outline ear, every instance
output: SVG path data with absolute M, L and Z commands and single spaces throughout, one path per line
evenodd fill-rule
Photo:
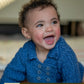
M 28 39 L 31 39 L 31 36 L 28 28 L 22 28 L 21 31 L 24 37 Z

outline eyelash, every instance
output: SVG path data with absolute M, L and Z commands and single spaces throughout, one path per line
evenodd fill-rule
M 35 27 L 42 27 L 43 25 L 44 24 L 39 24 Z
M 57 24 L 57 21 L 53 21 L 52 24 Z
M 42 27 L 43 25 L 44 24 L 39 24 L 35 27 Z M 57 24 L 57 21 L 53 21 L 52 24 Z

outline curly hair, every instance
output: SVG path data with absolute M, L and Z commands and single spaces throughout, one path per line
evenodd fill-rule
M 60 16 L 57 10 L 57 6 L 51 1 L 53 0 L 30 0 L 30 2 L 23 5 L 22 9 L 19 13 L 19 26 L 22 27 L 20 28 L 25 27 L 25 23 L 26 15 L 27 14 L 29 10 L 34 9 L 38 7 L 42 7 L 40 8 L 43 9 L 48 6 L 50 6 L 54 7 L 57 13 L 58 17 L 59 21 L 60 20 Z

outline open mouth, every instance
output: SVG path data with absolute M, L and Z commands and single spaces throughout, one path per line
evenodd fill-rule
M 44 39 L 47 44 L 53 44 L 54 42 L 54 37 L 56 36 L 52 35 L 49 35 L 51 36 L 46 36 Z
M 52 35 L 44 37 L 44 39 L 49 40 L 55 37 L 53 36 L 55 35 Z

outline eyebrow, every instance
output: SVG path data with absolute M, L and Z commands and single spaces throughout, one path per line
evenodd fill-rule
M 38 24 L 39 23 L 46 22 L 41 20 L 39 21 L 37 21 L 34 25 Z
M 54 20 L 58 20 L 58 18 L 52 18 L 51 21 Z

